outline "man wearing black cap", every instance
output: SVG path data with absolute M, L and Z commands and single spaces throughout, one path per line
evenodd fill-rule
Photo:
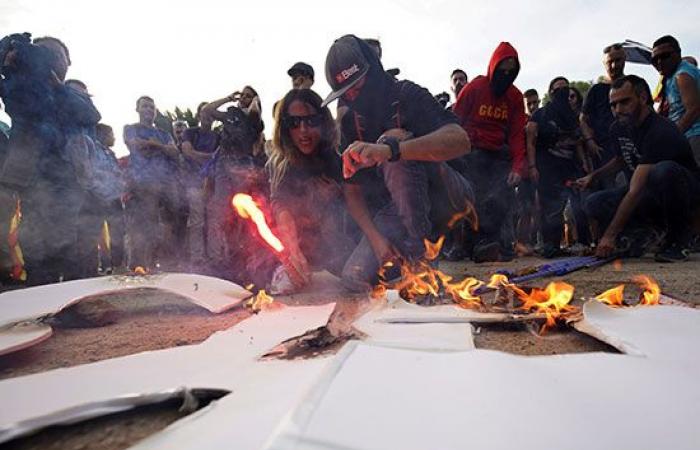
M 292 89 L 310 89 L 314 83 L 314 70 L 309 64 L 302 62 L 297 62 L 287 72 L 292 80 Z
M 366 42 L 352 35 L 346 35 L 335 41 L 329 51 L 326 62 L 326 78 L 334 91 L 324 100 L 325 105 L 341 97 L 350 109 L 342 121 L 341 128 L 346 142 L 352 142 L 343 153 L 344 191 L 349 211 L 365 235 L 347 262 L 343 271 L 343 280 L 349 288 L 364 289 L 377 280 L 377 272 L 382 263 L 401 257 L 408 259 L 422 258 L 424 251 L 423 239 L 433 240 L 446 231 L 448 222 L 454 214 L 464 211 L 470 206 L 473 198 L 471 188 L 466 180 L 444 162 L 462 156 L 470 150 L 469 138 L 453 114 L 444 110 L 427 90 L 407 80 L 398 81 L 385 72 L 378 57 Z M 366 197 L 376 203 L 378 212 L 372 216 L 366 202 Z

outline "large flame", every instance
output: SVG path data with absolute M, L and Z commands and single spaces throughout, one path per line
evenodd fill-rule
M 661 291 L 659 285 L 651 278 L 645 275 L 638 275 L 633 278 L 633 281 L 639 285 L 644 290 L 641 294 L 639 304 L 650 306 L 659 304 Z
M 283 251 L 284 247 L 280 240 L 274 235 L 266 221 L 263 213 L 250 195 L 238 193 L 232 198 L 232 205 L 240 216 L 245 219 L 251 219 L 255 224 L 261 237 L 278 253 Z
M 602 293 L 595 297 L 595 299 L 603 303 L 613 306 L 624 306 L 624 291 L 625 285 L 621 284 Z
M 14 215 L 11 219 L 7 241 L 10 252 L 10 256 L 12 261 L 12 268 L 11 277 L 15 280 L 26 281 L 27 274 L 24 268 L 24 260 L 22 251 L 19 242 L 19 232 L 22 216 L 20 199 L 16 200 Z
M 535 288 L 528 294 L 518 288 L 515 291 L 519 298 L 523 303 L 521 308 L 528 311 L 545 313 L 546 317 L 546 322 L 541 331 L 542 332 L 554 326 L 558 317 L 564 312 L 575 312 L 577 309 L 569 305 L 573 297 L 574 287 L 568 283 L 562 282 L 550 282 L 544 290 Z

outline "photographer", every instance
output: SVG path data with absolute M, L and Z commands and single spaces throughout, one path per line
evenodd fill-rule
M 0 189 L 6 199 L 9 193 L 18 193 L 22 202 L 23 222 L 20 234 L 30 284 L 43 284 L 76 277 L 77 259 L 77 215 L 82 202 L 83 191 L 77 181 L 75 167 L 65 152 L 65 129 L 93 122 L 99 115 L 88 98 L 63 85 L 70 60 L 68 49 L 60 40 L 52 37 L 37 38 L 32 43 L 30 33 L 10 35 L 0 40 L 0 61 L 2 61 L 0 93 L 13 124 L 10 134 L 8 153 L 0 171 Z

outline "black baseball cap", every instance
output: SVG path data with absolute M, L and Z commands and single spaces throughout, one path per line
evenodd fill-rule
M 370 65 L 363 51 L 359 42 L 359 38 L 353 35 L 345 35 L 334 42 L 327 55 L 325 67 L 325 74 L 332 91 L 323 102 L 321 106 L 325 106 L 335 100 L 342 95 L 359 81 L 369 71 Z
M 290 77 L 293 77 L 298 74 L 303 75 L 309 76 L 313 81 L 314 77 L 314 71 L 311 65 L 303 62 L 296 62 L 287 72 Z

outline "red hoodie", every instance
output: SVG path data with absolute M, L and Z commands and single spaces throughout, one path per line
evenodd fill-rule
M 522 94 L 514 85 L 509 86 L 502 96 L 496 97 L 490 86 L 494 71 L 500 62 L 509 57 L 514 57 L 520 68 L 517 52 L 508 42 L 501 42 L 492 55 L 488 69 L 488 76 L 478 76 L 463 88 L 459 94 L 453 111 L 458 117 L 463 128 L 467 131 L 473 148 L 496 151 L 501 149 L 507 144 L 510 150 L 512 162 L 512 170 L 524 176 L 525 172 L 525 135 L 524 130 L 527 120 L 525 112 Z

